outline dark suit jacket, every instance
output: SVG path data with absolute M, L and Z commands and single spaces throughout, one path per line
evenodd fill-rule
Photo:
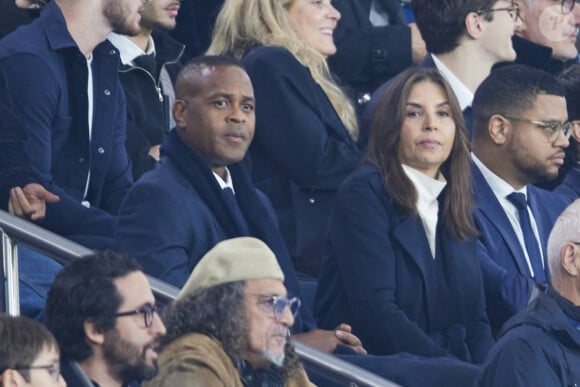
M 342 15 L 334 34 L 334 40 L 337 47 L 337 53 L 328 59 L 331 70 L 350 88 L 351 94 L 355 101 L 362 95 L 367 93 L 371 95 L 381 84 L 405 69 L 413 65 L 411 51 L 411 38 L 410 29 L 407 25 L 399 0 L 385 0 L 379 1 L 389 16 L 389 25 L 382 27 L 374 27 L 369 19 L 372 0 L 334 0 L 333 5 Z
M 269 197 L 275 209 L 282 233 L 288 245 L 297 270 L 316 276 L 322 253 L 322 243 L 336 190 L 347 175 L 354 170 L 362 156 L 327 97 L 306 68 L 287 50 L 277 47 L 257 47 L 245 56 L 243 63 L 253 83 L 256 100 L 256 127 L 254 140 L 250 148 L 253 165 L 253 180 L 257 187 Z
M 485 312 L 485 303 L 480 269 L 475 254 L 475 239 L 459 241 L 443 225 L 443 219 L 439 218 L 438 241 L 442 254 L 436 258 L 442 259 L 447 271 L 448 284 L 453 301 L 450 307 L 452 324 L 444 331 L 434 332 L 429 327 L 436 322 L 431 319 L 437 307 L 431 299 L 435 285 L 426 275 L 433 260 L 421 220 L 417 215 L 402 215 L 400 209 L 392 200 L 377 169 L 370 165 L 364 165 L 345 181 L 338 193 L 335 210 L 329 226 L 328 251 L 321 270 L 315 312 L 320 328 L 330 328 L 342 321 L 350 323 L 369 351 L 374 354 L 390 354 L 404 352 L 431 357 L 453 355 L 465 360 L 478 363 L 483 361 L 492 343 L 490 328 Z
M 494 330 L 498 330 L 506 320 L 528 304 L 534 284 L 534 280 L 531 276 L 525 258 L 524 253 L 508 218 L 489 185 L 478 168 L 473 164 L 474 189 L 476 196 L 476 207 L 474 215 L 475 222 L 480 234 L 477 246 L 477 254 L 479 258 L 482 270 L 487 303 L 487 312 L 491 323 Z M 540 235 L 544 259 L 547 257 L 546 247 L 550 231 L 555 221 L 560 214 L 573 199 L 579 195 L 576 188 L 580 186 L 578 178 L 579 171 L 574 169 L 568 175 L 563 185 L 554 192 L 544 190 L 528 184 L 528 198 Z
M 178 287 L 183 286 L 193 269 L 204 255 L 220 241 L 234 237 L 252 236 L 263 240 L 274 252 L 285 275 L 285 285 L 290 294 L 300 296 L 297 278 L 286 247 L 277 227 L 275 216 L 268 199 L 252 185 L 249 176 L 239 164 L 230 165 L 229 169 L 233 182 L 239 209 L 237 214 L 232 209 L 208 165 L 181 142 L 174 129 L 166 138 L 162 148 L 162 157 L 155 169 L 146 173 L 131 189 L 119 213 L 115 236 L 115 247 L 136 257 L 146 273 Z M 295 332 L 314 328 L 314 321 L 308 308 L 301 308 L 300 317 L 293 328 Z M 247 227 L 239 227 L 240 216 Z
M 30 24 L 20 28 L 0 41 L 0 68 L 6 75 L 8 92 L 12 101 L 15 115 L 21 120 L 26 136 L 25 151 L 40 181 L 47 182 L 46 189 L 60 196 L 60 202 L 47 205 L 46 218 L 38 223 L 56 233 L 69 237 L 80 234 L 111 238 L 114 221 L 112 214 L 116 214 L 121 202 L 132 183 L 130 164 L 125 148 L 126 115 L 124 94 L 117 73 L 119 59 L 116 49 L 107 42 L 100 43 L 93 51 L 92 67 L 94 98 L 92 136 L 89 142 L 87 85 L 88 73 L 86 59 L 68 32 L 65 20 L 56 2 L 51 1 L 45 8 L 39 18 Z M 92 204 L 90 209 L 81 204 L 89 171 L 91 176 L 86 199 Z

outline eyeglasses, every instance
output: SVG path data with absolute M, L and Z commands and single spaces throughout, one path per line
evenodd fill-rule
M 47 370 L 50 376 L 55 382 L 59 381 L 60 376 L 61 374 L 60 367 L 60 363 L 56 362 L 58 363 L 53 363 L 49 365 L 41 365 L 25 367 L 19 367 L 14 369 L 19 371 L 23 370 L 27 370 L 42 369 Z
M 576 0 L 560 0 L 560 10 L 563 15 L 565 15 L 571 13 L 575 5 Z
M 567 140 L 569 138 L 572 132 L 573 126 L 574 126 L 572 122 L 567 121 L 563 123 L 559 121 L 539 121 L 516 117 L 504 115 L 505 118 L 516 121 L 525 122 L 535 125 L 543 129 L 547 139 L 551 143 L 556 141 L 561 131 L 564 136 Z
M 113 317 L 119 317 L 130 316 L 134 315 L 143 314 L 144 317 L 145 327 L 150 328 L 153 324 L 154 314 L 157 313 L 158 309 L 156 305 L 146 304 L 135 311 L 122 312 L 114 314 Z
M 250 293 L 263 299 L 259 302 L 264 305 L 273 313 L 274 317 L 277 321 L 281 320 L 285 312 L 286 308 L 288 308 L 292 314 L 293 318 L 295 318 L 297 314 L 300 307 L 301 303 L 300 299 L 296 297 L 290 299 L 281 296 L 271 295 L 256 294 Z
M 475 12 L 479 15 L 490 13 L 498 11 L 507 11 L 512 20 L 515 21 L 518 19 L 519 15 L 519 8 L 517 4 L 511 3 L 513 4 L 509 7 L 498 8 L 494 8 L 478 10 Z

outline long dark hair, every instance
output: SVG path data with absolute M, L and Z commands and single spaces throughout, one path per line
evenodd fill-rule
M 441 86 L 450 104 L 452 117 L 456 127 L 454 142 L 449 156 L 439 169 L 448 182 L 441 213 L 447 228 L 460 240 L 477 234 L 472 218 L 472 210 L 473 196 L 470 167 L 470 153 L 466 127 L 458 101 L 448 83 L 436 69 L 426 68 L 414 68 L 405 71 L 393 79 L 386 92 L 382 97 L 372 118 L 368 148 L 366 159 L 378 169 L 393 200 L 407 214 L 416 213 L 417 192 L 413 184 L 403 170 L 399 153 L 400 133 L 405 119 L 406 105 L 412 88 L 420 82 L 427 81 Z

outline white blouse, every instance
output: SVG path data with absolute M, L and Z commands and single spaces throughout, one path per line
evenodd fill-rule
M 437 198 L 447 184 L 446 180 L 440 172 L 438 178 L 434 179 L 422 173 L 415 169 L 403 164 L 403 169 L 412 182 L 418 194 L 418 197 L 416 205 L 418 213 L 422 221 L 433 258 L 435 260 L 436 248 L 436 233 L 438 218 L 438 202 Z

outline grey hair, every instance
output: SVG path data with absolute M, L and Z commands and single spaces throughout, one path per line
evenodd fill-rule
M 561 277 L 560 257 L 562 249 L 566 243 L 573 242 L 580 242 L 580 199 L 577 199 L 562 212 L 556 221 L 553 227 L 548 240 L 547 247 L 548 262 L 552 278 L 552 281 Z
M 163 313 L 163 318 L 167 331 L 166 335 L 159 339 L 159 350 L 162 350 L 181 336 L 194 332 L 201 333 L 212 337 L 220 342 L 224 351 L 235 365 L 239 361 L 242 348 L 247 345 L 249 330 L 245 308 L 245 281 L 237 281 L 211 287 L 177 301 L 167 306 Z M 293 376 L 301 367 L 300 361 L 290 340 L 286 342 L 284 363 L 280 370 L 285 380 Z

